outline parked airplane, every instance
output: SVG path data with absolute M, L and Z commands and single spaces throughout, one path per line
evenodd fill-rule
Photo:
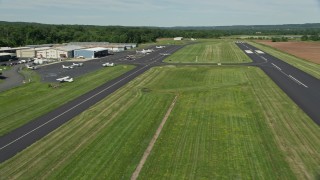
M 76 67 L 80 67 L 83 66 L 83 63 L 74 63 L 70 66 Z
M 166 47 L 165 46 L 156 46 L 157 49 L 161 49 Z
M 73 82 L 73 78 L 68 77 L 70 76 L 66 76 L 61 78 L 56 79 L 57 81 L 64 82 Z
M 26 66 L 28 69 L 32 69 L 33 70 L 37 69 L 37 66 L 33 66 L 33 65 L 26 64 Z
M 136 51 L 136 53 L 148 54 L 154 51 L 153 49 L 146 49 L 148 50 L 143 49 L 142 51 Z
M 110 63 L 108 62 L 101 65 L 104 67 L 112 67 L 116 65 L 114 63 Z
M 63 65 L 61 66 L 65 69 L 72 69 L 75 68 L 71 65 L 72 66 L 67 66 Z

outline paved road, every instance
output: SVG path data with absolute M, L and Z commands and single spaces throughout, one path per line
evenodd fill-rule
M 0 78 L 4 79 L 4 81 L 0 83 L 0 92 L 19 86 L 23 84 L 24 77 L 18 72 L 20 67 L 24 65 L 16 65 L 11 67 L 13 68 L 11 69 L 3 72 L 3 73 L 0 77 Z M 5 67 L 0 67 L 0 69 L 3 69 Z
M 291 98 L 316 124 L 320 125 L 320 80 L 300 70 L 285 62 L 262 51 L 257 48 L 246 43 L 236 43 L 253 61 L 252 65 L 258 66 Z
M 160 65 L 165 57 L 158 53 L 172 53 L 176 51 L 183 46 L 169 46 L 165 48 L 158 51 L 145 56 L 135 61 L 136 68 L 105 84 L 79 97 L 49 113 L 40 117 L 29 123 L 19 128 L 0 138 L 0 163 L 5 161 L 43 137 L 74 117 L 84 111 L 129 82 L 133 79 L 149 69 L 154 66 Z M 101 68 L 101 63 L 99 59 L 90 63 L 96 64 Z M 91 62 L 87 62 L 83 68 L 84 68 Z M 120 60 L 114 59 L 115 63 Z M 53 69 L 57 66 L 56 65 L 52 65 Z M 52 67 L 46 66 L 50 69 Z M 102 59 L 103 61 L 107 59 Z

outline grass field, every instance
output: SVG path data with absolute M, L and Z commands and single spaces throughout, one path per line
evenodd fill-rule
M 299 58 L 284 52 L 282 52 L 276 49 L 269 46 L 254 42 L 249 42 L 249 44 L 253 45 L 258 48 L 280 59 L 302 70 L 319 79 L 320 79 L 320 64 L 313 63 Z
M 48 83 L 41 83 L 35 72 L 30 70 L 21 72 L 22 74 L 32 80 L 33 82 L 7 91 L 1 92 L 0 97 L 0 136 L 1 136 L 23 125 L 37 117 L 46 113 L 77 97 L 102 84 L 128 71 L 134 67 L 132 66 L 115 66 L 117 67 L 104 69 L 78 78 L 72 83 L 63 83 L 62 87 L 54 89 L 48 87 Z
M 180 94 L 178 100 L 160 136 L 139 177 L 141 179 L 237 179 L 313 179 L 319 171 L 320 161 L 320 128 L 307 116 L 258 68 L 236 67 L 182 67 L 168 66 L 164 67 L 153 68 L 95 106 L 89 109 L 13 158 L 0 165 L 0 173 L 3 179 L 14 179 L 18 178 L 67 179 L 129 179 L 168 108 L 176 94 Z
M 247 56 L 235 45 L 234 41 L 230 40 L 211 40 L 209 41 L 203 41 L 196 44 L 190 45 L 187 46 L 170 56 L 171 57 L 166 58 L 165 62 L 182 63 L 238 63 L 251 62 L 251 59 Z

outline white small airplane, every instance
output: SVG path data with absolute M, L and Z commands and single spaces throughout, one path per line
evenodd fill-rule
M 161 49 L 166 47 L 165 46 L 156 46 L 157 49 Z
M 75 68 L 71 65 L 72 66 L 68 66 L 62 65 L 62 68 L 65 69 L 72 69 Z
M 80 67 L 83 66 L 83 63 L 74 63 L 70 66 L 76 67 Z
M 148 50 L 143 49 L 142 51 L 136 51 L 136 53 L 148 54 L 154 51 L 153 49 L 146 49 Z
M 37 66 L 33 66 L 33 65 L 26 64 L 26 66 L 29 70 L 30 69 L 34 70 L 38 68 Z
M 68 77 L 70 76 L 66 76 L 61 78 L 56 79 L 57 81 L 64 82 L 73 82 L 73 78 Z
M 116 65 L 114 63 L 110 63 L 108 62 L 101 65 L 104 67 L 112 67 Z

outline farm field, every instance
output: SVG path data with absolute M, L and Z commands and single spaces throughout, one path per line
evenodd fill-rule
M 235 45 L 234 41 L 230 40 L 211 40 L 209 41 L 202 41 L 202 42 L 186 46 L 181 50 L 166 58 L 165 62 L 180 63 L 238 63 L 251 62 L 251 59 L 247 56 Z
M 258 48 L 290 64 L 315 77 L 319 79 L 320 79 L 320 64 L 318 64 L 304 60 L 295 56 L 291 54 L 286 53 L 272 47 L 262 44 L 255 42 L 247 42 L 252 45 L 253 45 Z
M 40 177 L 44 179 L 64 178 L 73 179 L 85 178 L 106 179 L 129 179 L 134 171 L 151 139 L 175 96 L 178 95 L 178 100 L 139 177 L 141 179 L 180 179 L 184 178 L 193 179 L 235 178 L 248 179 L 310 179 L 315 178 L 319 170 L 320 154 L 320 128 L 296 106 L 260 69 L 251 67 L 185 67 L 165 66 L 151 69 L 93 107 L 78 116 L 16 156 L 0 165 L 0 173 L 4 179 L 24 178 L 29 179 Z
M 289 42 L 280 42 L 262 41 L 257 41 L 257 42 L 280 50 L 306 60 L 317 64 L 320 64 L 320 43 L 318 42 L 300 42 L 302 41 L 296 42 L 291 41 Z
M 40 82 L 39 78 L 34 71 L 28 70 L 22 73 L 34 81 L 30 83 L 7 91 L 1 92 L 0 97 L 0 136 L 1 136 L 29 122 L 35 118 L 48 112 L 77 97 L 114 78 L 134 68 L 131 66 L 115 66 L 117 67 L 97 71 L 76 79 L 73 83 L 63 83 L 61 87 L 57 88 L 49 88 L 49 83 L 44 83 Z

